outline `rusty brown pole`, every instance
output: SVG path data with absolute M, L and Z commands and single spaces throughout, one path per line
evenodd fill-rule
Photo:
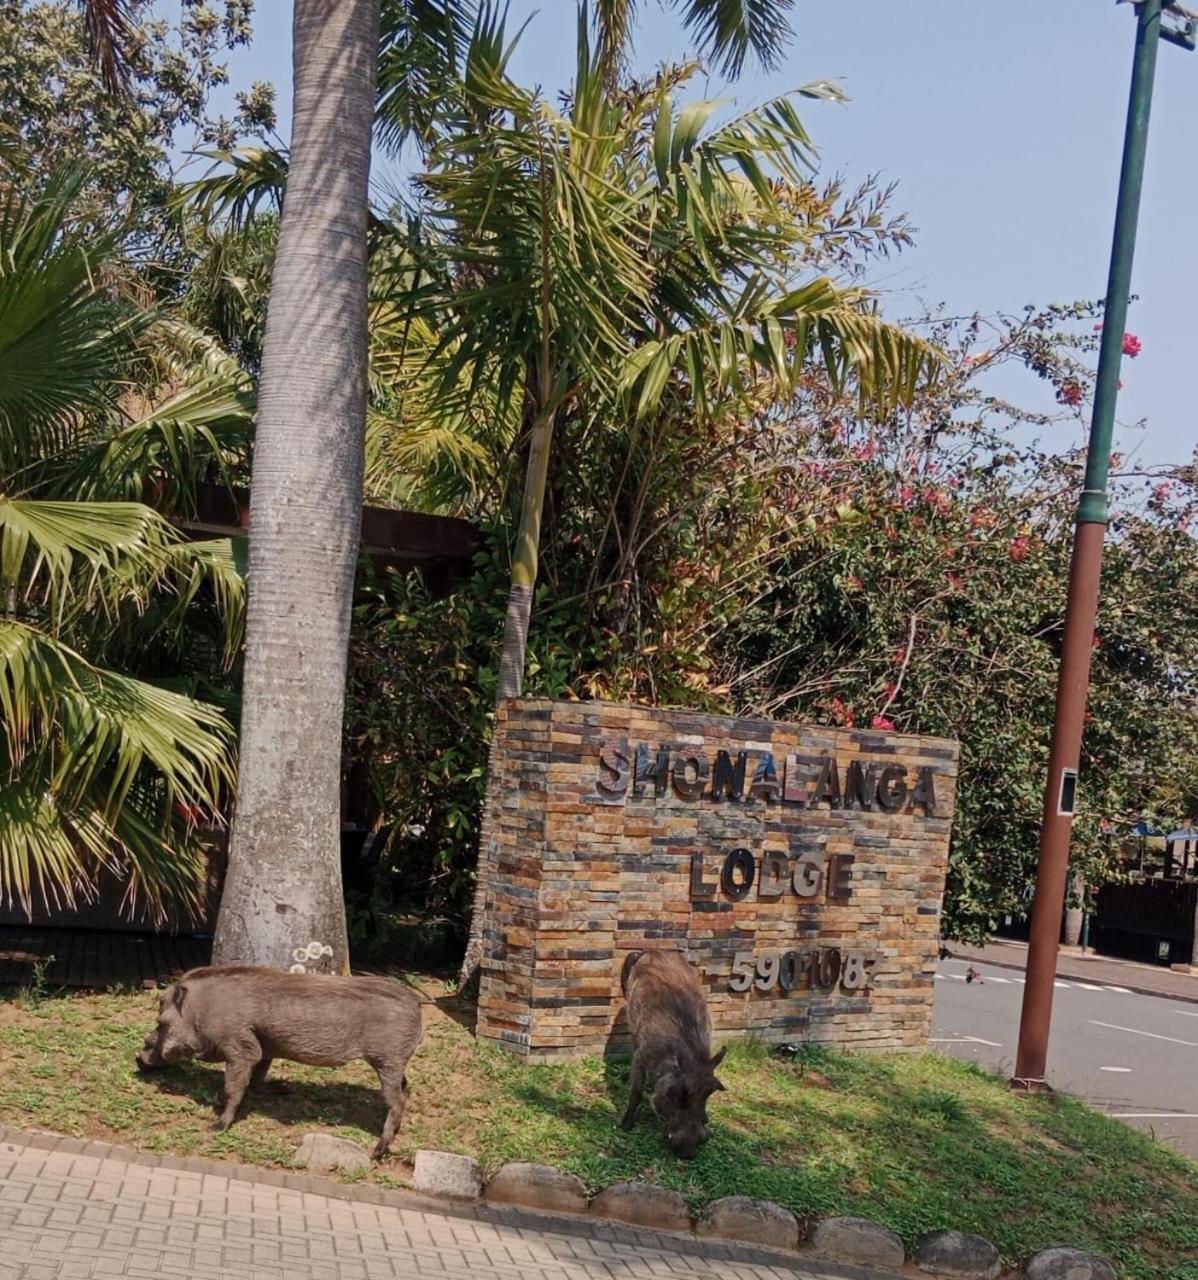
M 1072 813 L 1061 812 L 1062 783 L 1067 771 L 1077 772 L 1086 706 L 1106 523 L 1078 522 L 1071 565 L 1064 646 L 1058 684 L 1054 728 L 1040 842 L 1040 856 L 1027 963 L 1017 1057 L 1012 1087 L 1033 1090 L 1043 1087 L 1063 908 L 1067 882 Z
M 1161 33 L 1162 0 L 1138 0 L 1136 42 L 1102 335 L 1083 491 L 1079 504 L 1064 625 L 1064 644 L 1058 684 L 1017 1055 L 1011 1088 L 1033 1092 L 1047 1088 L 1045 1076 L 1056 970 L 1068 869 L 1069 851 L 1099 593 L 1105 531 L 1108 521 L 1107 483 L 1123 340 L 1125 331 L 1157 51 Z

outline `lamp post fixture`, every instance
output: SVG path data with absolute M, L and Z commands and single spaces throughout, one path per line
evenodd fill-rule
M 1164 0 L 1134 0 L 1137 20 L 1134 58 L 1103 326 L 1083 488 L 1077 512 L 1049 766 L 1039 849 L 1039 858 L 1013 1089 L 1035 1092 L 1047 1089 L 1045 1075 L 1055 976 L 1068 869 L 1069 850 L 1094 635 L 1105 533 L 1109 518 L 1107 480 L 1143 176 L 1158 45 L 1161 39 L 1194 50 L 1196 29 L 1195 16 Z

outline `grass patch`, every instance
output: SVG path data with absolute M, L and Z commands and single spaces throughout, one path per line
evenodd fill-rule
M 860 1214 L 887 1223 L 909 1243 L 923 1231 L 951 1227 L 986 1235 L 1012 1264 L 1041 1248 L 1066 1243 L 1107 1254 L 1134 1280 L 1198 1280 L 1198 1167 L 1136 1131 L 1068 1098 L 1016 1098 L 999 1079 L 972 1066 L 934 1055 L 856 1055 L 811 1049 L 784 1061 L 754 1043 L 733 1043 L 721 1073 L 728 1090 L 711 1099 L 711 1138 L 693 1162 L 676 1161 L 648 1104 L 630 1135 L 616 1126 L 627 1096 L 627 1064 L 587 1060 L 555 1066 L 529 1066 L 503 1051 L 475 1043 L 441 984 L 428 978 L 419 985 L 439 1002 L 425 1007 L 425 1040 L 408 1070 L 413 1097 L 392 1157 L 369 1175 L 383 1185 L 402 1185 L 416 1147 L 474 1153 L 488 1170 L 515 1158 L 553 1163 L 579 1175 L 594 1190 L 621 1179 L 648 1179 L 679 1190 L 695 1205 L 732 1193 L 775 1199 L 801 1215 Z M 132 1060 L 157 1011 L 154 993 L 22 998 L 0 1004 L 0 1122 L 127 1144 L 152 1152 L 222 1157 L 260 1165 L 287 1164 L 306 1129 L 318 1128 L 368 1145 L 376 1138 L 383 1110 L 373 1074 L 363 1063 L 332 1071 L 278 1062 L 273 1073 L 288 1090 L 251 1095 L 241 1120 L 225 1135 L 210 1129 L 222 1085 L 220 1068 L 196 1062 L 139 1078 Z

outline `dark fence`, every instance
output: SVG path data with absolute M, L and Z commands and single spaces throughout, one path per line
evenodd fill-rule
M 1106 885 L 1099 892 L 1096 912 L 1092 924 L 1093 941 L 1100 951 L 1166 964 L 1190 962 L 1195 934 L 1195 913 L 1198 908 L 1198 883 L 1167 879 L 1147 879 L 1131 883 Z

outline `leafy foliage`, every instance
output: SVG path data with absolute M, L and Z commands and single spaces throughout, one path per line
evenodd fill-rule
M 92 893 L 102 870 L 124 877 L 129 907 L 196 906 L 202 873 L 195 836 L 196 821 L 217 816 L 233 778 L 233 732 L 221 708 L 130 674 L 162 660 L 186 645 L 195 664 L 205 631 L 221 637 L 218 663 L 229 664 L 238 644 L 243 587 L 227 545 L 183 543 L 165 518 L 139 502 L 79 501 L 78 491 L 140 498 L 143 485 L 169 473 L 184 487 L 221 452 L 212 427 L 235 424 L 243 440 L 248 416 L 244 388 L 203 360 L 188 367 L 195 385 L 184 383 L 178 350 L 160 353 L 179 385 L 139 419 L 119 425 L 120 380 L 138 360 L 134 339 L 150 334 L 154 322 L 108 285 L 114 236 L 81 236 L 76 218 L 82 182 L 76 175 L 53 175 L 43 189 L 18 198 L 15 182 L 3 181 L 7 202 L 0 214 L 0 296 L 9 302 L 0 315 L 0 363 L 6 368 L 0 418 L 0 895 L 29 909 L 36 896 L 69 904 Z M 180 629 L 185 612 L 196 604 L 184 642 Z
M 1085 408 L 1067 404 L 1051 413 L 1023 410 L 993 394 L 995 369 L 1024 370 L 1034 385 L 1088 387 L 1095 307 L 1084 304 L 992 320 L 929 321 L 929 337 L 950 355 L 942 378 L 901 413 L 867 413 L 815 367 L 785 400 L 765 393 L 756 410 L 699 421 L 682 403 L 664 423 L 623 421 L 599 448 L 570 433 L 562 438 L 564 480 L 551 493 L 543 535 L 542 575 L 529 642 L 529 694 L 627 700 L 824 723 L 893 725 L 898 731 L 959 737 L 963 754 L 944 927 L 945 935 L 982 937 L 1029 906 L 1066 591 L 1070 534 L 1083 458 L 1033 443 L 1031 433 L 1065 431 Z M 1141 818 L 1177 825 L 1198 805 L 1198 677 L 1193 654 L 1198 473 L 1192 463 L 1144 477 L 1116 458 L 1116 515 L 1107 550 L 1074 848 L 1074 868 L 1091 887 L 1120 874 L 1120 838 Z M 384 810 L 423 833 L 397 839 L 392 856 L 409 897 L 453 910 L 472 862 L 502 611 L 502 577 L 488 554 L 470 585 L 448 601 L 432 601 L 413 583 L 385 582 L 361 605 L 355 654 L 355 749 L 370 757 Z M 494 507 L 499 548 L 510 507 Z M 435 783 L 413 785 L 431 760 Z
M 187 5 L 174 28 L 159 18 L 149 0 L 4 0 L 0 5 L 0 117 L 12 135 L 9 160 L 19 159 L 27 182 L 37 184 L 86 157 L 85 201 L 75 202 L 79 215 L 110 228 L 117 213 L 123 216 L 122 236 L 161 268 L 183 269 L 178 222 L 170 213 L 171 178 L 167 155 L 172 147 L 191 142 L 229 149 L 240 132 L 260 135 L 274 128 L 273 94 L 268 85 L 257 85 L 242 94 L 233 120 L 209 112 L 211 91 L 228 78 L 220 54 L 250 40 L 250 5 L 241 0 L 224 0 L 219 6 Z

